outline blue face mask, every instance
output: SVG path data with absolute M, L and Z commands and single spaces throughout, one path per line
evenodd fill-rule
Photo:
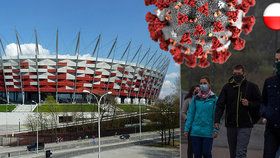
M 204 92 L 208 91 L 209 89 L 209 88 L 208 84 L 201 84 L 200 86 L 200 90 Z

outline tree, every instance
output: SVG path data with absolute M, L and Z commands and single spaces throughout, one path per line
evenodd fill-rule
M 159 129 L 161 136 L 161 140 L 163 146 L 163 144 L 168 145 L 166 144 L 170 145 L 171 141 L 171 129 L 173 132 L 173 146 L 174 144 L 174 134 L 175 128 L 178 128 L 179 126 L 179 97 L 176 95 L 170 95 L 168 96 L 167 96 L 163 99 L 159 100 L 158 99 L 153 107 L 153 109 L 154 109 L 149 116 L 149 118 L 152 122 L 156 122 L 157 128 Z
M 57 107 L 58 103 L 57 105 L 56 101 L 52 95 L 51 95 L 47 96 L 47 97 L 44 104 L 47 106 L 47 111 L 49 111 L 48 115 L 50 115 L 50 123 L 52 131 L 52 137 L 53 135 L 55 139 L 57 136 L 57 122 L 58 122 L 57 120 L 58 116 L 57 111 Z
M 32 131 L 35 131 L 36 127 L 36 125 L 37 121 L 36 116 L 32 115 L 33 114 L 28 114 L 26 121 L 27 128 Z

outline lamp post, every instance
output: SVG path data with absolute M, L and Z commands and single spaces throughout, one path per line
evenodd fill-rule
M 140 103 L 141 99 L 140 99 L 138 103 L 139 113 L 139 137 L 140 141 L 142 138 L 142 114 L 141 116 L 142 109 L 140 108 L 142 108 L 140 104 L 142 103 Z
M 90 92 L 87 90 L 83 90 L 83 92 L 91 95 L 94 96 L 98 104 L 98 158 L 101 158 L 100 151 L 100 127 L 101 129 L 100 124 L 100 120 L 101 122 L 100 117 L 100 104 L 102 99 L 105 95 L 109 95 L 113 93 L 111 91 L 107 92 L 101 96 L 99 100 L 98 101 L 98 97 L 94 94 Z
M 20 131 L 20 117 L 19 119 L 19 133 Z
M 32 99 L 32 103 L 35 103 L 36 105 L 36 113 L 37 117 L 36 126 L 36 152 L 38 155 L 38 124 L 39 120 L 38 115 L 38 111 L 39 105 L 38 107 L 39 104 L 33 100 Z

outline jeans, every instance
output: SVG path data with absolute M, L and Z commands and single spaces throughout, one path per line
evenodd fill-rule
M 247 149 L 249 142 L 252 128 L 227 128 L 227 135 L 229 147 L 230 153 L 230 158 L 246 158 L 247 156 Z
M 266 126 L 264 137 L 265 141 L 264 139 L 264 149 L 263 158 L 275 158 L 276 156 L 276 154 L 280 146 L 280 129 L 274 129 L 267 127 Z
M 193 153 L 192 144 L 191 137 L 189 134 L 188 139 L 188 145 L 187 154 L 187 158 L 193 158 Z
M 203 158 L 212 158 L 212 152 L 211 154 L 213 142 L 213 138 L 202 137 L 192 136 L 191 137 L 192 145 L 194 156 L 194 158 L 202 158 L 203 155 Z
M 276 158 L 280 158 L 280 146 L 276 154 Z

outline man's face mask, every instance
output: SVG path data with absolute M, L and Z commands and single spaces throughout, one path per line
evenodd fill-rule
M 276 61 L 275 64 L 276 74 L 279 75 L 280 75 L 280 61 Z
M 276 73 L 279 77 L 280 75 L 280 53 L 276 53 L 275 56 L 275 65 Z
M 244 75 L 242 74 L 233 74 L 233 78 L 235 82 L 240 83 L 241 83 L 244 78 Z

